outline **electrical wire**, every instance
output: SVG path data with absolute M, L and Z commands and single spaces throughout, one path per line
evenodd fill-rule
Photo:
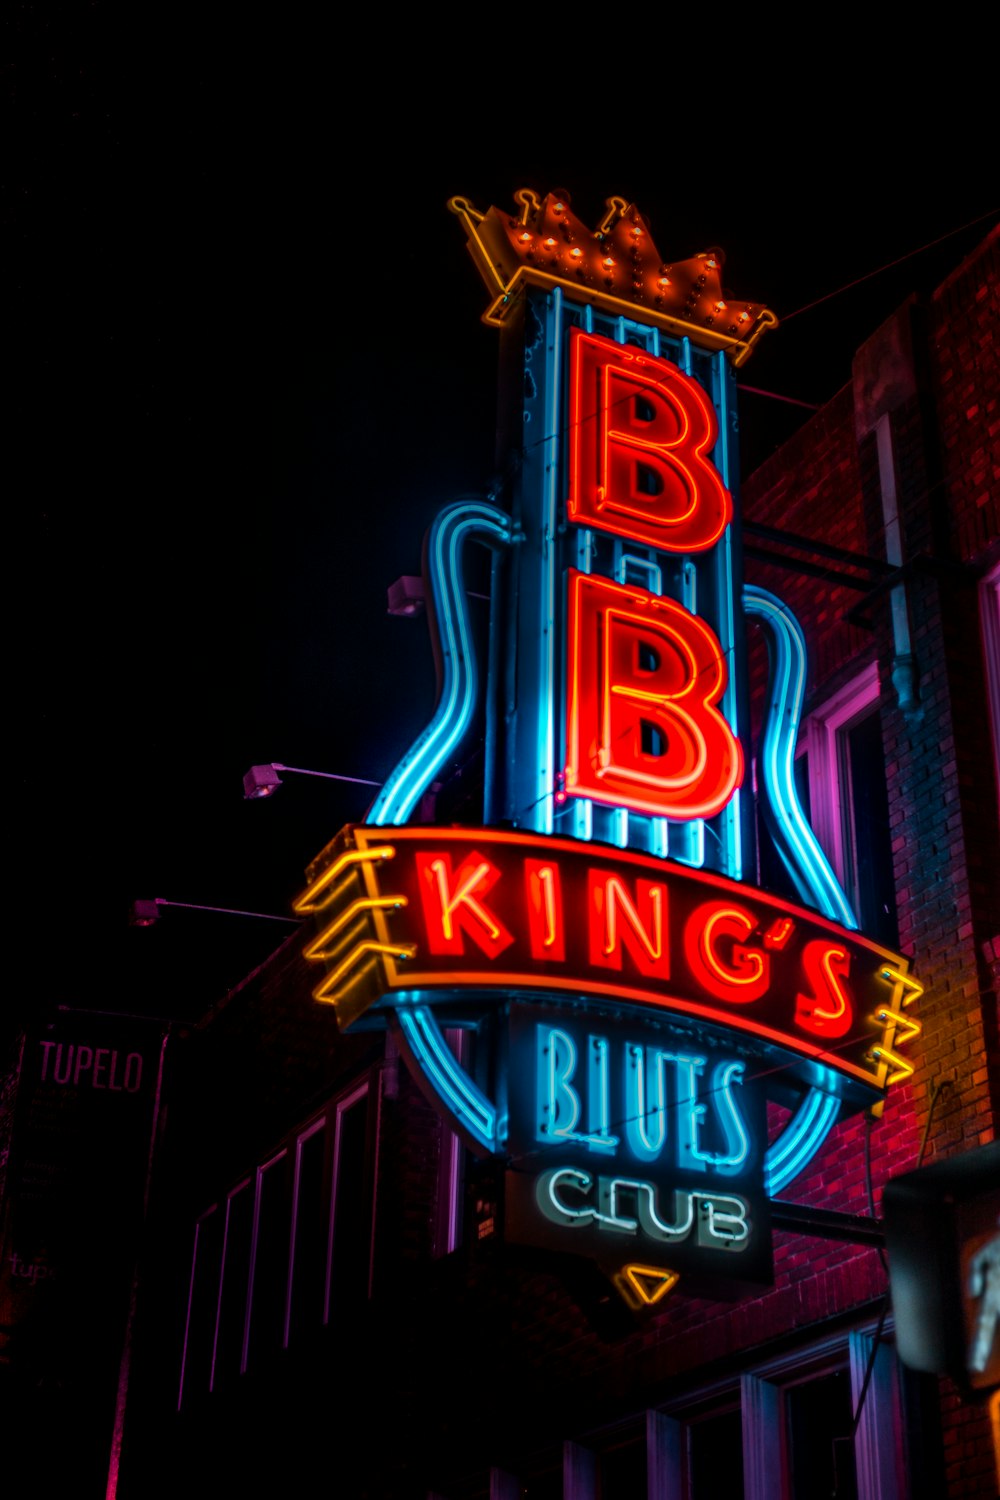
M 783 314 L 780 320 L 780 324 L 786 324 L 793 318 L 801 315 L 878 275 L 939 244 L 959 233 L 990 218 L 1000 215 L 1000 209 L 995 208 L 923 245 L 919 246 L 903 255 L 810 302 L 788 314 Z

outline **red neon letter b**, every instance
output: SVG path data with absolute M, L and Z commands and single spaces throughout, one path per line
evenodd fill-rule
M 570 572 L 566 792 L 652 815 L 683 819 L 712 816 L 726 805 L 743 776 L 741 747 L 717 705 L 726 687 L 726 671 L 719 642 L 710 627 L 675 601 L 612 583 L 603 577 Z
M 708 457 L 718 437 L 714 408 L 700 385 L 673 364 L 632 347 L 574 329 L 570 357 L 571 435 L 568 510 L 570 521 L 599 528 L 652 547 L 675 553 L 705 551 L 718 541 L 732 517 L 732 498 Z

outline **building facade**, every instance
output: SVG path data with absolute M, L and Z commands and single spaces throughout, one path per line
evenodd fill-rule
M 925 303 L 906 303 L 859 349 L 841 391 L 743 484 L 723 562 L 721 522 L 665 547 L 641 530 L 670 478 L 637 482 L 624 523 L 587 515 L 587 486 L 533 542 L 532 495 L 565 494 L 548 476 L 590 420 L 585 361 L 609 346 L 644 352 L 623 374 L 612 351 L 604 388 L 635 379 L 634 429 L 611 428 L 627 455 L 677 406 L 702 409 L 684 385 L 676 401 L 661 369 L 675 361 L 715 408 L 715 467 L 734 491 L 730 373 L 754 342 L 738 330 L 741 307 L 756 336 L 768 326 L 751 304 L 729 304 L 734 323 L 720 342 L 692 269 L 687 300 L 658 323 L 653 300 L 620 313 L 617 288 L 583 280 L 572 365 L 543 366 L 563 301 L 574 303 L 542 256 L 549 225 L 571 255 L 568 202 L 526 200 L 505 225 L 539 247 L 532 275 L 510 275 L 487 217 L 459 201 L 474 257 L 501 271 L 492 308 L 503 341 L 500 454 L 507 455 L 509 531 L 494 510 L 449 515 L 435 534 L 446 558 L 465 527 L 491 551 L 495 613 L 483 641 L 446 591 L 434 597 L 439 637 L 445 642 L 443 702 L 467 689 L 463 660 L 489 659 L 486 707 L 445 722 L 440 713 L 371 810 L 367 829 L 326 847 L 308 872 L 300 909 L 307 921 L 194 1028 L 171 1028 L 162 1047 L 140 1253 L 116 1376 L 107 1468 L 93 1494 L 282 1494 L 294 1485 L 355 1500 L 934 1500 L 995 1495 L 999 1481 L 992 1428 L 1000 1334 L 992 1327 L 978 1389 L 950 1373 L 912 1369 L 898 1353 L 882 1195 L 914 1168 L 997 1150 L 1000 885 L 1000 411 L 996 336 L 1000 231 L 994 230 Z M 673 750 L 652 709 L 636 710 L 634 757 L 613 794 L 575 755 L 571 691 L 562 715 L 569 751 L 562 769 L 547 761 L 537 720 L 510 709 L 537 699 L 553 631 L 578 653 L 582 678 L 589 608 L 611 640 L 616 620 L 634 608 L 638 654 L 610 695 L 648 704 L 638 671 L 655 674 L 669 639 L 699 640 L 703 620 L 726 656 L 746 664 L 709 698 L 742 748 L 742 800 L 722 751 L 706 758 L 717 782 L 665 811 L 635 773 Z M 814 1018 L 811 1051 L 779 1020 L 734 1035 L 687 993 L 659 940 L 661 908 L 688 912 L 689 886 L 655 883 L 653 861 L 680 867 L 708 897 L 685 921 L 692 973 L 701 962 L 706 985 L 754 984 L 798 926 L 828 989 L 795 1006 Z M 439 964 L 415 984 L 405 966 L 421 959 L 393 929 L 367 928 L 359 980 L 341 937 L 390 907 L 388 888 L 368 872 L 336 907 L 325 895 L 381 851 L 387 869 L 402 871 L 414 826 L 410 912 L 437 895 Z M 782 715 L 795 814 L 855 920 L 842 922 L 803 883 L 769 763 Z M 568 902 L 576 843 L 587 845 L 589 889 L 610 925 L 618 901 L 618 966 L 606 983 L 613 929 L 573 968 L 574 921 L 550 903 L 555 880 Z M 865 952 L 898 987 L 885 1002 L 896 1027 L 862 1058 L 846 1024 Z M 524 921 L 540 947 L 534 991 L 515 958 L 521 939 L 498 895 L 516 852 L 538 901 Z M 567 369 L 573 407 L 561 458 L 525 441 L 521 407 L 559 405 Z M 636 289 L 646 225 L 623 203 L 601 225 L 600 266 L 629 255 Z M 575 551 L 555 557 L 576 583 L 575 609 L 545 616 L 546 551 L 558 529 Z M 675 1146 L 678 1225 L 686 1205 L 696 1233 L 670 1225 L 664 1182 L 643 1164 Z M 621 1054 L 638 1078 L 639 1122 L 623 1123 L 610 1078 Z M 525 1128 L 524 1080 L 535 1048 L 548 1121 Z M 798 698 L 775 710 L 797 638 L 804 643 Z M 730 922 L 727 964 L 711 962 L 707 924 Z M 506 951 L 502 1024 L 485 962 Z M 476 792 L 448 770 L 478 747 Z M 677 1004 L 649 1022 L 647 991 L 667 987 Z M 522 812 L 547 775 L 548 824 Z M 547 1174 L 545 1130 L 561 1136 L 565 1164 Z M 771 628 L 769 601 L 780 600 L 801 636 Z M 421 782 L 412 768 L 455 732 Z M 758 899 L 771 923 L 753 948 Z M 655 1107 L 654 1063 L 672 1106 Z

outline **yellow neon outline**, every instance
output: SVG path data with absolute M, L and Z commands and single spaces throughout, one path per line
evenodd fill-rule
M 335 1005 L 339 1019 L 344 1000 L 367 979 L 378 970 L 378 957 L 369 957 L 360 968 L 333 993 L 325 978 L 313 991 L 313 998 L 320 1003 Z M 362 1005 L 358 1011 L 359 1015 L 368 1006 Z
M 680 1279 L 680 1273 L 660 1267 L 649 1266 L 637 1263 L 632 1263 L 623 1267 L 620 1276 L 636 1293 L 642 1304 L 653 1305 L 661 1300 L 676 1286 Z M 660 1284 L 651 1293 L 638 1281 L 640 1276 L 659 1278 Z
M 478 211 L 467 199 L 459 194 L 448 200 L 447 206 L 451 212 L 468 218 L 476 223 L 481 223 L 486 217 L 485 213 Z
M 388 990 L 437 990 L 469 987 L 488 990 L 536 988 L 542 983 L 546 991 L 581 993 L 581 985 L 589 994 L 608 997 L 619 1002 L 636 1003 L 656 1014 L 663 1010 L 694 1016 L 757 1038 L 775 1042 L 803 1057 L 827 1064 L 874 1087 L 882 1087 L 877 1068 L 866 1053 L 867 1067 L 844 1056 L 831 1048 L 818 1045 L 778 1027 L 748 1020 L 745 1013 L 725 1009 L 726 1001 L 699 1002 L 666 987 L 658 989 L 652 977 L 645 986 L 623 982 L 619 974 L 604 982 L 589 974 L 584 981 L 577 975 L 546 975 L 541 982 L 537 970 L 527 964 L 521 970 L 501 968 L 494 971 L 488 968 L 455 970 L 417 969 L 405 974 L 396 970 L 391 959 L 386 958 Z M 859 1038 L 852 1045 L 861 1045 Z
M 531 879 L 537 882 L 542 894 L 545 917 L 545 933 L 543 939 L 543 947 L 552 947 L 556 940 L 557 933 L 553 884 L 553 866 L 544 866 L 532 874 Z
M 761 980 L 765 970 L 765 957 L 759 951 L 747 948 L 746 940 L 754 931 L 756 923 L 753 917 L 743 909 L 734 905 L 729 907 L 720 906 L 707 917 L 697 939 L 698 950 L 705 966 L 724 985 L 740 986 L 755 985 Z M 752 973 L 740 974 L 725 965 L 713 946 L 716 926 L 724 919 L 728 919 L 743 928 L 742 936 L 736 933 L 736 944 L 751 961 Z M 733 936 L 729 931 L 723 936 Z
M 326 945 L 321 956 L 304 951 L 304 956 L 314 961 L 323 962 L 327 971 L 332 966 L 336 966 L 347 952 L 351 950 L 355 944 L 369 936 L 374 936 L 380 940 L 388 940 L 388 934 L 372 931 L 372 924 L 366 919 L 364 914 L 359 914 L 351 923 L 344 927 L 338 937 Z
M 879 1023 L 887 1026 L 894 1025 L 894 1039 L 896 1045 L 900 1045 L 910 1040 L 921 1033 L 923 1028 L 921 1023 L 896 1011 L 883 1008 L 874 1013 L 873 1018 Z
M 794 921 L 788 916 L 778 918 L 764 934 L 764 947 L 774 950 L 781 951 L 785 946 L 794 928 Z
M 842 945 L 835 946 L 827 945 L 824 949 L 820 962 L 822 969 L 830 988 L 839 1002 L 839 1008 L 833 1012 L 821 1009 L 818 1004 L 814 1008 L 812 1014 L 821 1021 L 836 1021 L 841 1020 L 850 1007 L 850 992 L 845 994 L 839 982 L 848 976 L 836 973 L 831 966 L 834 959 L 846 960 L 849 968 L 850 956 Z
M 356 849 L 344 851 L 306 890 L 293 904 L 293 910 L 305 914 L 312 913 L 329 904 L 335 896 L 332 892 L 320 903 L 314 899 L 322 891 L 327 889 L 344 869 L 356 864 L 361 864 L 393 858 L 396 853 L 395 846 L 383 845 L 368 849 Z
M 477 226 L 485 220 L 486 215 L 478 211 L 463 197 L 457 196 L 448 201 L 448 208 L 464 220 L 470 248 L 488 289 L 491 282 L 500 290 L 502 300 L 505 290 L 505 284 L 480 235 Z M 526 223 L 528 207 L 524 206 L 521 217 L 522 226 Z
M 629 206 L 628 201 L 616 195 L 606 199 L 606 212 L 604 218 L 600 221 L 597 232 L 602 235 L 608 233 L 625 214 Z
M 385 944 L 368 938 L 357 944 L 344 959 L 325 979 L 314 993 L 314 998 L 325 1003 L 336 1003 L 335 998 L 331 998 L 331 992 L 338 987 L 339 982 L 358 962 L 366 953 L 387 954 L 398 960 L 412 959 L 418 950 L 416 944 Z
M 516 295 L 524 283 L 549 288 L 562 287 L 571 297 L 602 308 L 619 316 L 625 315 L 688 338 L 703 347 L 726 351 L 736 368 L 745 362 L 761 334 L 768 328 L 777 326 L 779 320 L 769 308 L 760 308 L 749 336 L 745 340 L 646 306 L 521 263 L 506 282 L 504 266 L 496 260 L 478 230 L 489 214 L 478 211 L 465 197 L 455 195 L 446 206 L 463 220 L 469 248 L 488 290 L 495 287 L 498 293 L 481 319 L 491 326 L 501 327 L 512 310 Z M 599 239 L 611 233 L 628 210 L 627 200 L 614 197 L 607 199 L 607 211 L 592 238 Z M 513 196 L 520 208 L 519 223 L 525 229 L 532 214 L 537 217 L 544 204 L 531 189 L 519 189 Z M 657 251 L 647 227 L 633 229 L 634 238 L 647 234 L 652 252 Z M 710 268 L 717 269 L 717 260 L 703 252 L 689 260 L 703 259 Z M 661 276 L 658 285 L 670 284 L 670 278 Z M 750 314 L 740 313 L 739 321 L 745 321 Z
M 652 963 L 659 963 L 663 955 L 663 911 L 665 886 L 650 881 L 648 895 L 651 904 L 654 936 L 650 938 L 625 886 L 617 874 L 609 874 L 604 881 L 605 907 L 605 941 L 602 947 L 606 956 L 611 956 L 625 940 L 619 938 L 617 912 L 621 908 L 627 925 L 638 939 Z
M 460 906 L 465 904 L 482 925 L 493 943 L 500 937 L 500 929 L 474 895 L 474 891 L 491 872 L 500 873 L 490 861 L 484 860 L 459 883 L 457 892 L 453 894 L 448 883 L 452 872 L 457 875 L 461 871 L 449 872 L 446 868 L 444 860 L 439 858 L 431 863 L 430 870 L 433 875 L 440 911 L 442 931 L 445 941 L 452 942 L 456 936 L 452 915 Z
M 379 897 L 362 897 L 355 900 L 303 950 L 305 958 L 318 960 L 330 957 L 329 953 L 322 951 L 325 945 L 362 913 L 370 910 L 383 909 L 395 910 L 408 905 L 408 898 L 402 895 Z
M 869 1052 L 860 1054 L 864 1061 L 853 1061 L 799 1033 L 752 1021 L 716 998 L 701 1001 L 648 981 L 623 982 L 621 975 L 603 982 L 590 972 L 585 982 L 589 992 L 657 1010 L 666 1007 L 778 1043 L 802 1057 L 824 1062 L 874 1088 L 883 1088 L 887 1063 L 874 1061 Z M 537 983 L 537 971 L 527 964 L 521 969 L 472 962 L 460 969 L 444 971 L 433 966 L 398 967 L 391 956 L 398 946 L 386 942 L 382 951 L 387 994 L 391 991 L 471 987 L 489 990 L 521 988 Z M 490 828 L 395 828 L 392 835 L 400 847 L 432 838 L 436 844 L 465 853 L 475 844 L 496 847 L 550 860 L 580 855 L 577 840 Z M 819 932 L 827 932 L 841 942 L 846 938 L 860 950 L 878 958 L 882 977 L 910 992 L 910 1002 L 924 991 L 917 981 L 891 967 L 886 949 L 861 933 L 845 933 L 833 920 L 755 888 L 752 899 L 763 907 L 761 926 L 771 912 L 776 919 L 791 916 Z M 687 885 L 704 887 L 708 896 L 746 899 L 746 887 L 718 874 L 685 867 L 682 878 Z M 660 871 L 649 856 L 634 849 L 615 850 L 615 863 L 651 879 Z M 561 993 L 581 990 L 580 974 L 546 974 L 543 988 Z M 383 831 L 363 825 L 352 825 L 350 831 L 361 847 Z M 386 919 L 377 909 L 373 918 L 380 930 Z M 377 866 L 371 867 L 368 880 L 377 879 Z M 851 1046 L 863 1047 L 863 1039 L 858 1035 Z M 881 1108 L 881 1099 L 872 1106 L 872 1114 Z M 382 846 L 371 844 L 372 853 Z
M 525 906 L 528 917 L 528 932 L 531 951 L 535 954 L 536 920 L 541 917 L 542 923 L 540 957 L 547 956 L 546 950 L 559 950 L 555 955 L 558 961 L 565 961 L 565 937 L 562 927 L 562 913 L 561 884 L 558 871 L 558 865 L 541 860 L 525 860 L 526 885 L 525 890 Z
M 477 237 L 481 252 L 476 261 L 488 264 L 492 280 L 502 288 L 481 319 L 489 325 L 501 328 L 512 310 L 514 299 L 522 284 L 535 285 L 545 289 L 563 288 L 572 300 L 587 303 L 608 312 L 663 329 L 667 332 L 690 338 L 692 342 L 716 351 L 721 350 L 729 354 L 735 367 L 742 365 L 749 356 L 755 343 L 766 328 L 778 326 L 778 318 L 768 309 L 763 309 L 751 334 L 745 339 L 719 332 L 652 309 L 642 303 L 633 302 L 536 268 L 522 265 L 517 268 L 508 283 L 504 284 Z
M 910 975 L 904 974 L 889 965 L 884 965 L 880 971 L 880 977 L 892 983 L 893 993 L 890 1003 L 871 1014 L 868 1019 L 883 1028 L 881 1040 L 868 1051 L 867 1057 L 878 1065 L 881 1087 L 886 1088 L 913 1075 L 916 1066 L 898 1055 L 892 1048 L 910 1042 L 923 1031 L 922 1024 L 901 1012 L 897 1007 L 911 1005 L 924 991 L 924 987 Z M 873 1113 L 880 1110 L 876 1105 Z
M 894 985 L 894 994 L 890 1003 L 892 1007 L 898 1004 L 909 1005 L 924 993 L 924 986 L 910 975 L 902 973 L 898 970 L 888 965 L 884 965 L 880 971 L 880 977 L 891 981 Z
M 542 206 L 541 201 L 533 190 L 529 188 L 520 188 L 514 194 L 514 201 L 521 205 L 520 223 L 525 226 L 531 212 L 538 213 Z
M 882 1086 L 886 1088 L 911 1076 L 915 1070 L 915 1065 L 910 1063 L 888 1048 L 881 1046 L 875 1046 L 871 1050 L 869 1055 L 874 1062 L 887 1066 L 887 1072 Z M 892 1066 L 894 1071 L 888 1072 L 888 1066 Z

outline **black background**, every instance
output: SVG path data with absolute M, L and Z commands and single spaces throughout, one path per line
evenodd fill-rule
M 63 16 L 22 5 L 12 19 L 5 230 L 9 251 L 6 376 L 10 710 L 6 731 L 11 942 L 27 961 L 6 1006 L 10 1028 L 57 1005 L 189 1017 L 198 1015 L 291 930 L 264 918 L 165 907 L 155 928 L 128 925 L 135 897 L 287 916 L 307 862 L 345 822 L 362 818 L 375 788 L 290 774 L 272 801 L 244 802 L 242 773 L 264 761 L 382 781 L 433 710 L 434 674 L 425 621 L 389 617 L 385 592 L 398 575 L 419 573 L 422 536 L 439 506 L 492 480 L 498 334 L 480 322 L 487 298 L 447 198 L 511 207 L 516 188 L 566 189 L 584 222 L 596 224 L 611 194 L 637 202 L 665 259 L 720 245 L 731 294 L 770 305 L 782 320 L 740 373 L 744 475 L 810 415 L 849 378 L 853 350 L 909 293 L 931 290 L 996 221 L 994 131 L 971 57 L 949 39 L 824 37 L 818 53 L 733 24 L 731 37 L 713 40 L 708 17 L 662 37 L 667 18 L 604 16 L 595 35 L 539 37 L 521 16 L 516 37 L 478 34 L 491 18 L 327 21 L 300 13 L 231 25 L 196 12 L 89 5 Z

